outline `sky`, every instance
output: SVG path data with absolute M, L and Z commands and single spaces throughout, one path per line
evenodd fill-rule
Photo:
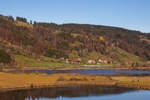
M 41 22 L 47 22 L 51 23 L 51 22 L 59 24 L 70 23 L 88 24 L 103 25 L 110 26 L 121 27 L 133 30 L 136 30 L 144 32 L 150 32 L 150 0 L 1 0 L 0 3 L 0 14 L 4 15 L 6 16 L 11 15 L 15 17 L 17 16 L 24 17 L 30 20 Z

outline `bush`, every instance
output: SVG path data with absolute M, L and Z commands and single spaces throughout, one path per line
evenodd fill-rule
M 69 79 L 71 80 L 69 81 L 81 81 L 83 79 L 80 79 L 73 77 Z
M 61 76 L 56 80 L 59 81 L 65 81 L 65 78 Z
M 11 60 L 12 60 L 10 55 L 4 51 L 5 50 L 0 49 L 0 63 L 2 63 L 7 64 L 11 62 Z
M 27 23 L 27 19 L 25 18 L 20 17 L 16 17 L 16 21 L 19 21 Z
M 83 78 L 79 78 L 73 77 L 68 80 L 70 81 L 87 81 L 89 80 L 85 77 Z

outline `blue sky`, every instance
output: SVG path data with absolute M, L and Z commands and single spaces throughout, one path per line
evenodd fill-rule
M 138 30 L 144 32 L 150 32 L 150 0 L 1 0 L 0 3 L 0 14 L 7 15 L 26 17 L 29 20 L 34 20 L 42 22 L 53 22 L 58 24 L 67 23 L 76 23 L 89 24 L 104 25 L 122 27 L 134 30 Z

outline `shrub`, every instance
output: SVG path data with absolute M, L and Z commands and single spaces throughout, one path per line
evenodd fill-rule
M 74 77 L 73 77 L 69 79 L 71 80 L 69 81 L 80 81 L 82 80 Z
M 16 21 L 19 21 L 27 23 L 27 19 L 25 18 L 20 17 L 16 17 Z
M 56 80 L 59 81 L 65 81 L 65 78 L 61 76 Z
M 87 81 L 89 80 L 85 77 L 84 76 L 83 81 Z
M 11 58 L 11 57 L 8 53 L 1 49 L 0 50 L 0 63 L 2 63 L 6 64 L 10 63 L 12 59 Z

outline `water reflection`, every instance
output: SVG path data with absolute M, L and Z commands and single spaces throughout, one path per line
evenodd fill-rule
M 69 86 L 71 87 L 67 87 L 51 88 L 34 89 L 28 90 L 21 90 L 8 92 L 0 93 L 0 100 L 46 100 L 55 99 L 62 100 L 61 97 L 64 98 L 81 98 L 85 97 L 88 98 L 86 97 L 97 96 L 104 96 L 109 95 L 120 94 L 122 93 L 134 91 L 134 90 L 123 88 L 111 87 L 107 87 L 91 86 Z M 39 98 L 44 98 L 42 99 Z M 79 100 L 81 99 L 77 99 Z

